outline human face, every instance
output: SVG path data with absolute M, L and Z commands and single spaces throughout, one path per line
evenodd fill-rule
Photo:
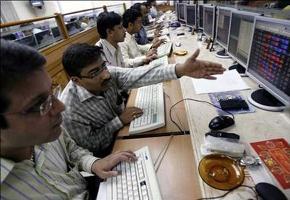
M 8 123 L 8 128 L 1 131 L 1 145 L 11 148 L 21 148 L 34 146 L 53 141 L 57 139 L 61 133 L 61 127 L 60 127 L 62 120 L 61 113 L 64 109 L 64 105 L 54 97 L 52 97 L 52 103 L 50 108 L 45 114 L 41 115 L 38 108 L 48 99 L 51 94 L 51 81 L 47 73 L 44 69 L 43 69 L 32 72 L 28 77 L 23 80 L 14 88 L 7 95 L 10 100 L 10 105 L 8 110 L 3 114 Z M 34 112 L 38 110 L 38 112 Z
M 109 35 L 110 33 L 110 35 L 116 43 L 121 42 L 123 42 L 125 38 L 126 32 L 125 28 L 123 27 L 122 23 L 113 27 L 113 30 L 110 30 Z
M 134 21 L 133 27 L 133 31 L 134 33 L 138 33 L 141 29 L 142 25 L 142 18 L 140 17 L 139 16 L 135 22 Z
M 106 62 L 100 57 L 99 60 L 88 66 L 83 69 L 79 77 L 72 77 L 77 83 L 86 89 L 94 94 L 104 91 L 106 91 L 109 87 L 109 83 L 111 76 L 106 66 Z

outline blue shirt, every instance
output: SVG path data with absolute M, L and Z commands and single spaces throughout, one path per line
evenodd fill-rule
M 135 34 L 135 38 L 138 44 L 141 45 L 148 44 L 149 42 L 145 28 L 144 29 L 143 25 L 139 32 Z

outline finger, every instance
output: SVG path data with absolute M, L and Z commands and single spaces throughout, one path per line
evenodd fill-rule
M 198 56 L 200 52 L 200 51 L 199 47 L 190 58 L 190 60 L 194 62 L 195 60 L 196 62 L 196 59 Z
M 101 176 L 102 179 L 105 179 L 111 177 L 117 176 L 119 174 L 118 171 L 103 171 L 100 176 Z
M 124 156 L 128 157 L 127 158 L 127 161 L 130 161 L 138 159 L 137 158 L 137 157 L 134 152 L 133 152 L 129 150 L 125 151 L 123 151 L 118 154 L 117 156 L 121 156 L 119 155 Z

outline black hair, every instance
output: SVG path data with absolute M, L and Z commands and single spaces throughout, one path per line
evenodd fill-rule
M 4 117 L 1 113 L 7 111 L 11 103 L 8 97 L 8 92 L 17 87 L 19 83 L 30 75 L 34 71 L 42 69 L 46 61 L 45 57 L 40 54 L 37 50 L 25 45 L 14 42 L 8 41 L 1 39 L 1 49 L 0 53 L 1 55 L 0 60 L 1 58 L 0 67 L 0 129 L 9 127 Z
M 123 25 L 126 29 L 127 27 L 128 29 L 129 23 L 134 23 L 138 18 L 139 17 L 143 18 L 142 17 L 142 16 L 140 12 L 138 12 L 138 10 L 130 8 L 131 9 L 126 10 L 124 14 L 123 15 Z
M 141 13 L 141 6 L 144 4 L 140 3 L 136 3 L 130 7 L 133 9 L 137 9 L 136 10 Z
M 97 29 L 101 39 L 102 37 L 103 39 L 107 38 L 107 29 L 111 29 L 111 31 L 114 27 L 115 26 L 121 24 L 122 20 L 122 17 L 118 14 L 114 12 L 103 12 L 99 14 L 97 21 Z
M 70 77 L 75 76 L 80 76 L 82 70 L 88 66 L 98 61 L 101 56 L 102 51 L 100 47 L 87 44 L 88 43 L 76 43 L 67 48 L 63 55 L 62 59 L 62 63 L 64 67 L 65 70 Z

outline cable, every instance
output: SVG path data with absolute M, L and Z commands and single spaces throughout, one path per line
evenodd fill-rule
M 170 118 L 173 123 L 178 127 L 178 125 L 172 118 L 171 113 L 173 108 L 178 104 L 183 101 L 193 101 L 201 103 L 206 103 L 212 105 L 212 106 L 221 110 L 223 109 L 207 101 L 194 99 L 192 98 L 186 98 L 184 99 L 183 99 L 177 102 L 173 105 L 171 106 L 170 110 L 169 114 L 170 112 Z M 234 116 L 231 112 L 224 110 L 223 111 L 231 115 L 234 121 L 235 117 Z
M 258 200 L 258 195 L 254 188 L 250 186 L 246 185 L 241 185 L 236 188 L 230 190 L 223 194 L 224 195 L 214 197 L 210 197 L 200 198 L 196 200 L 209 200 L 222 198 L 224 197 L 233 191 L 240 187 L 246 187 L 251 189 L 255 194 L 256 200 Z

